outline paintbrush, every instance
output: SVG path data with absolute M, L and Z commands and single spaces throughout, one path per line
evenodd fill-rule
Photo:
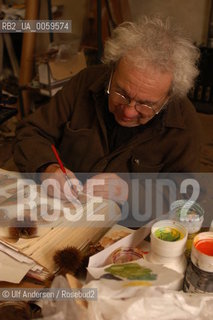
M 51 147 L 59 165 L 61 170 L 62 171 L 67 182 L 71 189 L 73 189 L 74 186 L 71 181 L 62 162 L 58 153 L 54 145 L 52 144 L 51 143 Z M 79 186 L 75 186 L 75 187 L 77 190 L 77 192 L 75 192 L 75 188 L 74 191 L 76 194 L 77 198 L 76 201 L 82 204 L 84 204 L 86 203 L 88 198 L 92 198 L 89 195 L 81 191 Z
M 56 158 L 61 170 L 64 174 L 64 176 L 70 187 L 71 188 L 73 187 L 72 183 L 67 174 L 65 167 L 64 167 L 62 162 L 56 149 L 54 145 L 52 144 L 51 143 L 51 147 Z
M 79 194 L 83 195 L 79 189 L 79 187 L 75 185 L 75 187 L 72 183 L 68 175 L 67 174 L 66 170 L 64 166 L 56 149 L 54 145 L 52 144 L 51 143 L 51 147 L 56 158 L 61 170 L 62 171 L 67 182 L 69 186 L 74 192 L 77 198 L 78 198 Z M 74 200 L 76 201 L 80 204 L 81 202 L 77 199 Z M 76 191 L 77 188 L 77 193 Z

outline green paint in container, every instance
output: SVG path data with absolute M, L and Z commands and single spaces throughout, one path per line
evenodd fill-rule
M 150 252 L 144 257 L 152 263 L 161 264 L 178 272 L 184 274 L 186 267 L 186 260 L 184 254 L 188 233 L 186 228 L 177 221 L 171 220 L 160 220 L 153 224 L 151 228 L 151 232 L 150 239 L 151 240 L 150 247 Z
M 183 238 L 183 234 L 178 230 L 174 228 L 170 227 L 164 227 L 157 229 L 154 234 L 159 239 L 166 241 L 172 242 L 177 241 Z

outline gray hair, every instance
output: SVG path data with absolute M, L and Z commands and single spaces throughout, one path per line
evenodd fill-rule
M 197 65 L 199 57 L 199 50 L 187 37 L 183 36 L 181 30 L 176 27 L 171 25 L 170 20 L 167 18 L 165 22 L 161 19 L 157 17 L 150 17 L 144 16 L 137 22 L 125 22 L 119 25 L 117 28 L 113 30 L 112 37 L 106 41 L 105 46 L 103 62 L 107 64 L 115 64 L 123 57 L 125 57 L 132 62 L 139 68 L 145 68 L 150 65 L 163 72 L 171 72 L 173 75 L 173 80 L 171 90 L 171 96 L 182 97 L 186 95 L 189 90 L 193 87 L 194 81 L 198 74 L 199 73 Z

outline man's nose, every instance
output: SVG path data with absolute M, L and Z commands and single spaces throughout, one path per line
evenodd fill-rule
M 136 103 L 132 98 L 128 104 L 129 107 L 134 107 L 135 108 Z
M 125 116 L 128 117 L 138 116 L 138 113 L 136 109 L 135 108 L 135 104 L 136 104 L 134 100 L 130 100 L 132 101 L 127 105 L 126 106 L 124 110 Z

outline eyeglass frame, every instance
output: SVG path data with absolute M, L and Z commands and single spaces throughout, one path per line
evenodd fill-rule
M 113 92 L 117 94 L 117 95 L 123 98 L 128 102 L 123 104 L 127 105 L 131 105 L 130 104 L 133 100 L 135 103 L 134 107 L 138 113 L 137 106 L 137 105 L 148 108 L 148 109 L 152 110 L 154 116 L 159 114 L 166 106 L 169 100 L 169 95 L 166 100 L 157 112 L 150 104 L 150 106 L 144 103 L 140 103 L 133 99 L 128 96 L 127 97 L 124 95 L 116 91 Z M 110 95 L 112 81 L 114 70 L 111 71 L 109 82 L 106 91 L 107 94 Z

